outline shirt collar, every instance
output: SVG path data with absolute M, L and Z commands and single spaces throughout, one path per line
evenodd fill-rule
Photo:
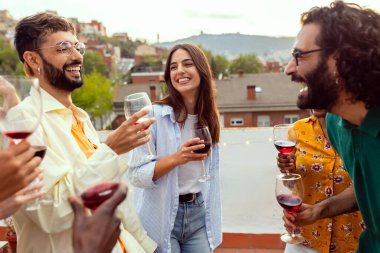
M 315 123 L 317 121 L 317 117 L 313 115 L 312 115 L 306 119 L 306 123 L 310 123 L 308 122 L 312 123 Z
M 339 117 L 338 124 L 338 126 L 347 128 L 348 129 L 358 128 L 362 131 L 367 133 L 372 136 L 376 137 L 379 135 L 380 131 L 380 106 L 375 106 L 367 112 L 367 114 L 359 127 L 357 127 L 354 125 L 345 120 L 341 117 Z
M 40 88 L 42 104 L 42 109 L 43 113 L 56 112 L 64 115 L 68 115 L 72 114 L 79 120 L 83 122 L 88 120 L 87 113 L 86 115 L 85 111 L 80 108 L 79 108 L 72 104 L 69 108 L 66 107 L 50 94 L 42 88 Z M 37 96 L 37 92 L 33 89 L 31 89 L 30 96 L 34 99 L 36 99 L 38 95 Z
M 42 111 L 45 113 L 53 111 L 61 111 L 59 110 L 65 111 L 70 110 L 62 104 L 60 102 L 47 92 L 44 89 L 40 88 L 41 97 L 42 107 Z M 30 94 L 33 99 L 37 99 L 37 91 L 33 89 L 32 88 Z
M 366 116 L 363 121 L 359 127 L 360 130 L 369 134 L 375 137 L 376 137 L 379 135 L 380 131 L 380 106 L 375 106 L 369 110 Z
M 167 116 L 169 115 L 172 122 L 174 123 L 176 122 L 173 108 L 172 107 L 167 105 L 163 105 L 162 113 L 162 117 Z

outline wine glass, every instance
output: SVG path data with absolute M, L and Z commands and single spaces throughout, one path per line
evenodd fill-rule
M 80 153 L 74 158 L 73 169 L 71 173 L 75 192 L 83 201 L 83 205 L 92 210 L 94 210 L 105 201 L 111 197 L 118 188 L 120 181 L 120 177 L 123 172 L 122 166 L 120 166 L 117 156 L 109 152 L 98 150 L 89 150 L 83 153 Z
M 126 119 L 127 119 L 133 115 L 141 110 L 146 110 L 150 112 L 149 114 L 142 117 L 136 122 L 134 124 L 136 125 L 146 120 L 153 114 L 153 107 L 150 99 L 147 94 L 148 93 L 142 92 L 138 93 L 136 93 L 129 95 L 124 98 L 124 110 Z M 142 148 L 147 148 L 147 150 L 148 156 L 145 158 L 148 160 L 155 160 L 156 156 L 152 153 L 151 142 L 150 140 L 149 142 L 142 146 Z
M 31 135 L 37 128 L 39 126 L 42 114 L 42 104 L 41 93 L 38 78 L 31 78 L 8 76 L 0 76 L 0 132 L 11 139 L 8 143 L 4 143 L 3 148 L 7 147 L 11 143 L 17 144 Z M 33 92 L 33 107 L 19 106 L 21 107 L 15 107 L 19 102 L 19 101 L 24 99 Z M 35 145 L 31 142 L 32 146 L 35 150 L 35 156 L 44 157 L 46 150 L 46 146 L 40 145 Z M 40 199 L 35 199 L 25 205 L 27 211 L 39 209 Z M 40 180 L 36 179 L 30 184 L 37 184 Z
M 285 174 L 279 174 L 276 178 L 276 186 L 275 191 L 277 202 L 285 209 L 291 214 L 299 210 L 303 200 L 304 190 L 302 179 L 299 174 L 294 174 L 289 173 Z M 287 233 L 281 236 L 281 241 L 292 244 L 298 244 L 303 242 L 304 238 L 299 234 L 297 234 L 292 230 L 291 234 Z
M 0 88 L 0 130 L 3 134 L 12 139 L 13 142 L 18 143 L 30 136 L 36 129 L 39 125 L 41 119 L 42 111 L 41 91 L 40 90 L 38 79 L 34 78 L 29 79 L 17 77 L 11 77 L 7 76 L 5 79 L 3 75 L 1 82 L 3 82 Z M 14 107 L 18 104 L 19 100 L 22 100 L 29 95 L 29 91 L 35 93 L 36 100 L 33 108 L 27 108 L 23 107 L 15 113 Z
M 212 145 L 212 141 L 211 136 L 209 130 L 207 126 L 195 126 L 193 130 L 193 137 L 197 137 L 201 139 L 202 140 L 205 147 L 201 149 L 195 150 L 193 152 L 201 154 L 212 152 L 210 152 L 210 149 Z M 209 171 L 205 168 L 204 161 L 203 159 L 202 162 L 202 172 L 203 170 L 202 176 L 197 180 L 200 182 L 204 182 L 208 181 L 212 178 L 211 177 L 208 172 Z
M 274 144 L 277 150 L 282 154 L 288 154 L 292 152 L 296 144 L 296 135 L 293 124 L 278 124 L 280 125 L 275 125 L 273 129 L 273 138 Z
M 290 154 L 293 150 L 296 144 L 296 135 L 293 124 L 278 124 L 280 125 L 275 125 L 273 128 L 273 141 L 276 148 L 281 154 L 286 154 L 286 155 Z

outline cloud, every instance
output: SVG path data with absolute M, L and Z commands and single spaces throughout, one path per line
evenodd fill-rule
M 241 18 L 241 16 L 236 14 L 226 13 L 212 12 L 206 13 L 208 12 L 190 11 L 185 11 L 185 15 L 190 18 L 196 18 L 213 19 L 217 19 L 230 20 L 237 19 Z

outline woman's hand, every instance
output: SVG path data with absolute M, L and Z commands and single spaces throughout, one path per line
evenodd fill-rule
M 202 141 L 198 138 L 194 138 L 187 140 L 180 148 L 178 152 L 174 154 L 175 156 L 175 161 L 177 162 L 177 166 L 180 165 L 188 163 L 186 162 L 195 161 L 199 161 L 203 160 L 207 157 L 207 153 L 196 153 L 193 151 L 198 150 L 204 148 L 205 146 Z
M 156 162 L 153 178 L 153 180 L 157 180 L 171 171 L 171 170 L 180 165 L 185 164 L 191 161 L 199 161 L 203 160 L 207 157 L 208 153 L 196 153 L 193 151 L 204 148 L 205 146 L 199 138 L 193 138 L 186 141 L 180 148 L 177 152 L 171 155 L 164 158 L 160 159 Z

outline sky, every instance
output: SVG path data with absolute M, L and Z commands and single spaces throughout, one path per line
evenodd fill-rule
M 158 38 L 160 42 L 172 41 L 203 33 L 211 34 L 236 33 L 255 35 L 282 36 L 295 36 L 300 28 L 299 23 L 300 14 L 314 6 L 321 6 L 328 5 L 332 0 L 207 0 L 193 0 L 189 1 L 169 0 L 38 0 L 0 0 L 0 9 L 7 9 L 14 18 L 19 19 L 46 10 L 56 10 L 59 15 L 69 18 L 73 17 L 78 18 L 80 22 L 89 22 L 94 19 L 103 23 L 109 36 L 117 32 L 127 32 L 132 39 L 144 39 L 151 43 L 157 42 Z M 348 2 L 354 2 L 360 5 L 375 9 L 380 13 L 380 0 L 354 0 Z

